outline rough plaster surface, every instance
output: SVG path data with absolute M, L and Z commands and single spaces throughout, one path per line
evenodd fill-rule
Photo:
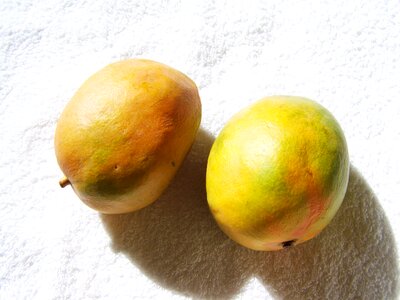
M 400 1 L 320 1 L 311 3 L 299 1 L 57 1 L 21 1 L 1 0 L 0 8 L 0 299 L 138 299 L 155 298 L 322 299 L 389 299 L 397 297 L 399 261 L 397 255 L 400 239 L 400 82 Z M 340 122 L 348 140 L 352 168 L 347 196 L 337 216 L 321 235 L 308 243 L 281 252 L 265 253 L 246 250 L 225 237 L 213 222 L 206 205 L 204 178 L 207 155 L 215 135 L 236 111 L 264 95 L 291 94 L 313 98 L 328 108 Z M 118 216 L 102 216 L 83 205 L 70 188 L 60 189 L 57 182 L 61 175 L 53 151 L 53 136 L 57 118 L 76 89 L 90 74 L 111 62 L 127 57 L 143 57 L 161 61 L 185 72 L 198 83 L 203 105 L 202 128 L 191 151 L 178 175 L 161 198 L 151 206 L 136 213 Z

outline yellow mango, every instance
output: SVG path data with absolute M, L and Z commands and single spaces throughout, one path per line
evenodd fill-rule
M 207 197 L 210 210 L 221 229 L 231 238 L 243 246 L 256 250 L 277 250 L 293 245 L 299 244 L 314 237 L 331 221 L 341 204 L 347 188 L 349 173 L 349 158 L 345 137 L 337 121 L 325 108 L 315 102 L 305 98 L 289 96 L 274 96 L 262 99 L 238 113 L 225 126 L 213 144 L 208 161 L 206 181 Z

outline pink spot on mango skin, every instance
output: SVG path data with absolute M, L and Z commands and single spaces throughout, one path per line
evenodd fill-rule
M 292 231 L 291 236 L 295 239 L 299 239 L 303 238 L 309 229 L 320 217 L 326 210 L 329 205 L 329 199 L 324 198 L 322 190 L 320 187 L 320 184 L 317 179 L 314 175 L 312 170 L 307 167 L 301 171 L 299 171 L 300 168 L 295 169 L 297 164 L 293 164 L 290 168 L 288 175 L 286 179 L 288 186 L 296 187 L 300 189 L 304 189 L 306 193 L 308 213 L 308 215 L 304 217 L 303 221 Z
M 326 210 L 329 205 L 329 199 L 324 199 L 320 190 L 315 185 L 313 181 L 308 189 L 309 209 L 309 214 L 307 218 L 297 227 L 293 234 L 297 238 L 303 237 L 308 230 L 310 226 L 314 224 Z

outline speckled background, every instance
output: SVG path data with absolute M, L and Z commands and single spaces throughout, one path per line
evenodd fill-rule
M 0 299 L 129 299 L 164 298 L 311 299 L 389 299 L 397 297 L 399 264 L 397 255 L 400 238 L 400 1 L 394 1 L 151 1 L 21 1 L 1 0 L 0 8 Z M 239 246 L 224 236 L 214 223 L 206 205 L 204 179 L 207 155 L 214 138 L 227 120 L 241 108 L 264 96 L 274 94 L 300 95 L 314 99 L 329 109 L 342 125 L 348 142 L 352 167 L 347 195 L 335 219 L 322 234 L 313 240 L 297 247 L 274 253 L 254 252 Z M 83 205 L 70 188 L 60 189 L 58 184 L 61 174 L 54 155 L 53 138 L 57 120 L 65 105 L 79 86 L 88 76 L 108 63 L 127 57 L 145 57 L 168 64 L 188 74 L 198 85 L 203 105 L 202 127 L 190 154 L 170 187 L 156 203 L 136 213 L 119 216 L 103 216 Z

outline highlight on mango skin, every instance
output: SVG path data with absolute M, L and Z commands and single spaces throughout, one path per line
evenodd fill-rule
M 314 237 L 326 227 L 339 209 L 346 192 L 349 174 L 349 160 L 346 140 L 338 123 L 329 111 L 314 101 L 302 97 L 286 96 L 274 96 L 261 99 L 238 113 L 226 124 L 213 144 L 208 161 L 206 180 L 207 198 L 210 210 L 219 226 L 231 239 L 248 248 L 265 251 L 278 250 L 300 244 Z

